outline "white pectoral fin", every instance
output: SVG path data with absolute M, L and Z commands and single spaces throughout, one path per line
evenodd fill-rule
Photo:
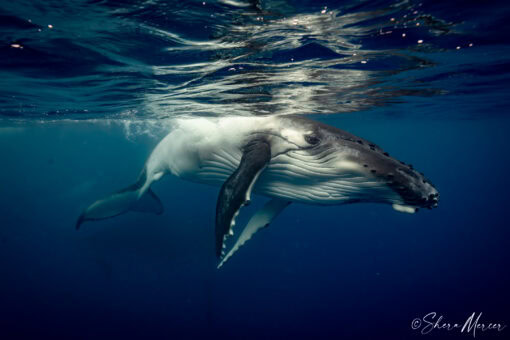
M 249 221 L 241 234 L 234 245 L 224 258 L 222 259 L 217 268 L 219 268 L 245 243 L 259 230 L 265 227 L 272 222 L 272 220 L 277 217 L 282 210 L 292 202 L 276 199 L 272 199 L 266 203 L 263 207 L 254 214 Z

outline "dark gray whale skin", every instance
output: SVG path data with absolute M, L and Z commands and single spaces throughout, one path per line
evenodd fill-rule
M 363 165 L 367 176 L 372 176 L 385 183 L 397 193 L 401 196 L 406 205 L 431 209 L 437 207 L 439 199 L 439 192 L 431 182 L 421 173 L 414 169 L 411 164 L 407 164 L 392 157 L 381 148 L 374 143 L 343 130 L 302 116 L 294 115 L 283 117 L 281 119 L 288 119 L 290 123 L 304 125 L 313 132 L 310 138 L 315 142 L 317 146 L 309 149 L 310 153 L 320 153 L 326 150 L 334 150 L 340 148 L 350 148 L 358 151 L 358 159 L 352 159 L 352 161 Z M 353 200 L 352 203 L 357 202 L 357 200 Z M 377 202 L 376 198 L 373 202 Z

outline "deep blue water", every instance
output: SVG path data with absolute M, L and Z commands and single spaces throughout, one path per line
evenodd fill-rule
M 434 311 L 451 323 L 463 323 L 473 312 L 482 313 L 480 322 L 508 325 L 501 331 L 476 331 L 476 339 L 508 339 L 510 332 L 510 233 L 509 228 L 510 110 L 510 6 L 507 2 L 431 1 L 156 1 L 1 1 L 0 9 L 0 339 L 216 338 L 221 339 L 352 339 L 470 339 L 474 334 L 436 329 L 426 336 L 411 327 L 412 321 Z M 166 207 L 163 215 L 132 213 L 89 224 L 77 233 L 73 225 L 82 210 L 92 201 L 134 182 L 149 153 L 169 129 L 174 116 L 282 115 L 292 113 L 303 114 L 376 142 L 397 158 L 409 162 L 431 179 L 441 193 L 439 208 L 411 215 L 398 213 L 385 205 L 361 204 L 327 207 L 292 204 L 267 228 L 255 235 L 224 267 L 217 271 L 214 253 L 214 217 L 218 188 L 191 183 L 169 176 L 152 186 Z M 255 197 L 253 205 L 243 210 L 238 223 L 246 222 L 265 197 Z

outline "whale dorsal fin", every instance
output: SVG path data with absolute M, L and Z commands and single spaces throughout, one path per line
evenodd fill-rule
M 227 254 L 221 261 L 218 265 L 218 269 L 245 243 L 259 230 L 263 228 L 268 226 L 280 213 L 284 208 L 288 206 L 291 202 L 277 199 L 272 199 L 263 206 L 263 207 L 254 214 L 249 221 L 234 245 Z
M 220 190 L 217 202 L 216 211 L 216 224 L 215 228 L 216 248 L 216 254 L 219 258 L 222 254 L 224 238 L 233 231 L 231 229 L 235 223 L 235 219 L 241 207 L 249 201 L 252 188 L 260 174 L 268 164 L 271 158 L 271 152 L 269 143 L 263 139 L 256 139 L 249 142 L 243 149 L 243 154 L 239 166 L 229 178 L 225 181 Z

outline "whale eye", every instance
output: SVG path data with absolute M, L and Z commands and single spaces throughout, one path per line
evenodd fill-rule
M 315 145 L 319 143 L 320 141 L 320 140 L 316 135 L 310 134 L 312 135 L 305 135 L 304 137 L 306 142 L 310 144 L 311 145 Z

